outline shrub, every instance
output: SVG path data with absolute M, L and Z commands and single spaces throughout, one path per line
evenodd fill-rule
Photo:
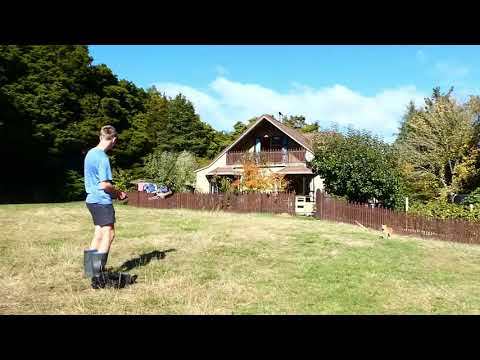
M 473 204 L 473 205 L 480 204 L 480 187 L 476 189 L 467 196 L 464 201 L 464 204 L 468 205 Z
M 468 206 L 455 204 L 442 200 L 434 200 L 436 201 L 431 201 L 424 204 L 419 202 L 413 202 L 409 208 L 409 213 L 443 219 L 459 219 L 471 221 L 480 221 L 480 206 L 474 206 L 472 211 Z
M 233 180 L 227 177 L 221 176 L 214 176 L 212 180 L 217 186 L 219 192 L 224 193 L 237 193 L 238 191 L 238 186 L 236 186 L 236 182 Z
M 62 192 L 62 198 L 67 201 L 75 201 L 84 200 L 86 195 L 84 185 L 84 177 L 76 171 L 72 170 L 67 170 L 65 177 L 65 186 Z
M 194 170 L 198 167 L 194 156 L 190 153 L 186 151 L 179 153 L 160 151 L 156 151 L 146 156 L 144 170 L 147 177 L 157 184 L 165 185 L 176 192 L 180 192 L 185 191 L 195 185 L 195 175 Z
M 285 191 L 288 185 L 288 182 L 283 175 L 272 172 L 269 170 L 260 168 L 254 161 L 247 157 L 242 161 L 243 169 L 243 176 L 239 179 L 233 182 L 232 185 L 241 192 L 281 192 Z
M 114 183 L 116 188 L 121 191 L 125 191 L 125 192 L 134 190 L 135 186 L 135 185 L 131 184 L 132 179 L 133 181 L 133 176 L 131 172 L 131 171 L 118 168 L 113 170 L 113 177 Z
M 186 191 L 195 186 L 196 175 L 194 171 L 197 167 L 195 156 L 187 151 L 183 151 L 177 155 L 177 156 L 173 170 L 173 175 L 174 183 L 172 187 L 174 191 L 179 191 L 177 192 Z
M 171 152 L 166 152 L 156 151 L 146 156 L 144 170 L 147 177 L 153 181 L 157 183 L 172 187 L 174 180 L 174 169 L 176 158 L 176 154 Z

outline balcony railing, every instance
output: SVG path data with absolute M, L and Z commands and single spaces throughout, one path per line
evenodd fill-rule
M 226 165 L 232 165 L 241 164 L 244 160 L 249 159 L 253 160 L 258 164 L 274 164 L 297 163 L 301 163 L 305 162 L 305 157 L 306 151 L 303 149 L 296 149 L 294 150 L 289 150 L 285 152 L 281 150 L 262 151 L 258 153 L 253 152 L 235 151 L 231 151 L 227 152 L 226 156 Z

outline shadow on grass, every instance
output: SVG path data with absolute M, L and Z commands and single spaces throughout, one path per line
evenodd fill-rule
M 132 259 L 125 262 L 116 269 L 114 271 L 118 272 L 127 271 L 131 270 L 137 267 L 144 266 L 151 262 L 152 259 L 156 259 L 158 260 L 166 258 L 166 253 L 176 251 L 176 249 L 168 249 L 163 251 L 156 250 L 151 252 L 142 254 L 138 257 Z
M 138 275 L 131 275 L 127 273 L 107 271 L 102 271 L 98 276 L 94 276 L 91 280 L 91 287 L 94 289 L 101 289 L 110 288 L 121 289 L 126 287 L 135 283 Z

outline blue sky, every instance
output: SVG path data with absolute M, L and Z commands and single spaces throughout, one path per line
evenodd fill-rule
M 232 130 L 233 123 L 266 113 L 277 115 L 279 111 L 288 115 L 305 115 L 308 121 L 318 121 L 323 128 L 335 124 L 367 129 L 391 141 L 406 106 L 410 99 L 421 105 L 424 97 L 430 95 L 432 88 L 440 85 L 444 91 L 452 84 L 455 88 L 455 94 L 462 102 L 470 94 L 480 94 L 479 87 L 480 75 L 477 69 L 480 62 L 480 46 L 278 46 L 258 45 L 252 46 L 224 45 L 210 46 L 194 45 L 190 46 L 140 45 L 119 46 L 115 45 L 89 46 L 95 64 L 105 63 L 121 78 L 129 80 L 144 88 L 154 85 L 171 97 L 181 91 L 193 102 L 202 119 L 219 130 Z

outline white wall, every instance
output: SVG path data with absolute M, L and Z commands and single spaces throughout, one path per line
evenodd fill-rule
M 307 150 L 306 153 L 305 157 L 307 161 L 311 161 L 314 157 L 313 153 Z
M 202 193 L 209 193 L 210 187 L 210 185 L 208 180 L 206 176 L 206 174 L 219 167 L 225 167 L 226 165 L 226 153 L 225 153 L 218 159 L 207 167 L 201 170 L 196 173 L 196 182 L 195 191 Z
M 310 182 L 310 192 L 311 196 L 315 196 L 317 190 L 323 191 L 324 189 L 323 179 L 319 176 L 317 174 Z

